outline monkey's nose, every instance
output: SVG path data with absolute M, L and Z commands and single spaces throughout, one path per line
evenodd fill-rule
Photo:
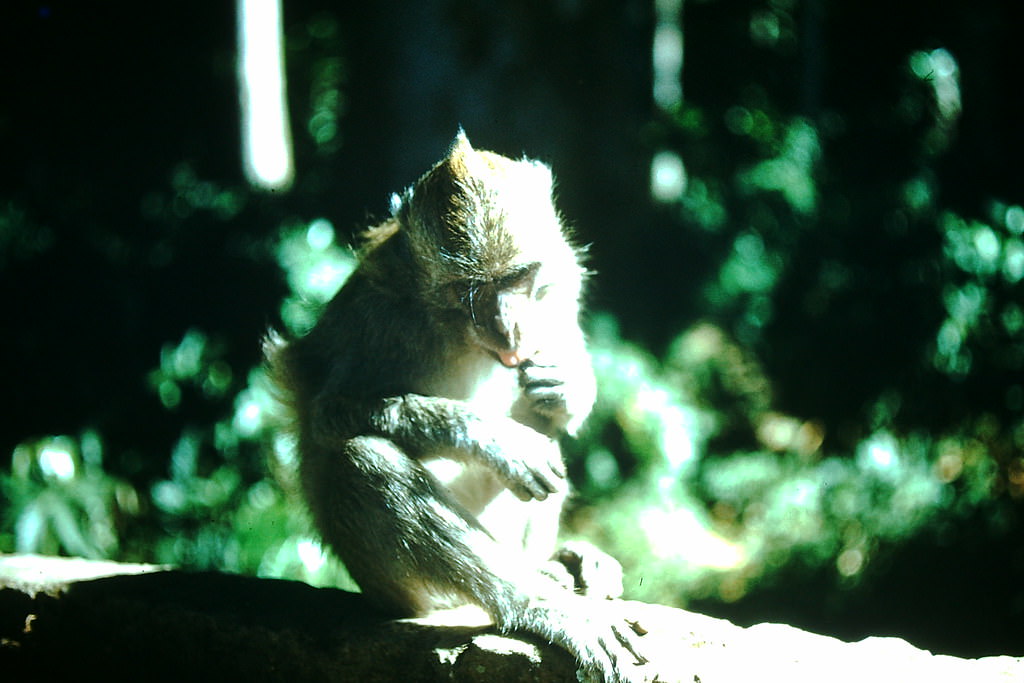
M 498 351 L 496 352 L 501 363 L 508 368 L 513 368 L 517 367 L 526 360 L 521 354 L 520 349 L 516 349 L 509 351 Z

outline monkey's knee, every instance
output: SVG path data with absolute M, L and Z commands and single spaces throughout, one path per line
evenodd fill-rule
M 341 559 L 349 573 L 369 599 L 388 612 L 407 616 L 424 613 L 433 607 L 437 587 L 446 588 L 451 583 L 449 559 L 442 556 L 441 548 L 451 548 L 465 532 L 466 522 L 456 515 L 438 513 L 447 506 L 439 487 L 415 460 L 410 458 L 389 439 L 362 435 L 344 442 L 339 452 L 323 451 L 306 455 L 304 478 L 308 501 L 319 532 L 328 547 Z

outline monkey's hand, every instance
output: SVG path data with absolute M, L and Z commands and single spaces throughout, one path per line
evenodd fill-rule
M 553 365 L 541 365 L 531 359 L 519 365 L 519 384 L 534 410 L 542 415 L 554 416 L 566 413 L 568 405 L 566 391 L 566 381 L 560 367 Z
M 469 435 L 476 444 L 478 453 L 499 477 L 510 491 L 523 501 L 544 500 L 551 494 L 566 489 L 566 472 L 558 443 L 527 427 L 506 417 L 480 421 L 473 429 L 479 436 Z
M 596 598 L 619 598 L 622 594 L 623 573 L 619 562 L 587 541 L 569 541 L 555 553 L 554 559 L 563 566 L 573 578 L 576 592 Z
M 587 362 L 578 367 L 547 363 L 541 357 L 527 361 L 519 366 L 519 384 L 531 411 L 545 420 L 552 428 L 542 430 L 549 434 L 566 431 L 573 432 L 591 410 L 596 392 L 593 374 Z

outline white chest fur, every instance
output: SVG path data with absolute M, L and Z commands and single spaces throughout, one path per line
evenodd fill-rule
M 503 366 L 490 356 L 482 353 L 467 355 L 450 364 L 448 374 L 434 379 L 427 388 L 430 394 L 465 401 L 475 413 L 486 419 L 502 419 L 510 417 L 511 407 L 520 394 L 517 371 Z M 504 488 L 489 468 L 457 458 L 451 459 L 447 453 L 438 453 L 422 461 L 424 466 L 459 499 L 460 503 L 476 515 Z
M 504 366 L 491 356 L 482 352 L 464 354 L 448 364 L 444 375 L 433 378 L 426 390 L 426 394 L 466 401 L 476 411 L 482 415 L 489 416 L 501 415 L 508 416 L 512 406 L 519 396 L 518 371 Z

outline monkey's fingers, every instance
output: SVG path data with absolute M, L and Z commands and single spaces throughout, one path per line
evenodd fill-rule
M 559 454 L 558 456 L 551 459 L 548 464 L 552 472 L 560 479 L 564 480 L 567 476 L 567 470 L 564 462 Z M 556 491 L 553 487 L 552 492 Z
M 638 652 L 629 638 L 623 634 L 619 627 L 612 625 L 612 631 L 619 644 L 635 658 L 634 665 L 639 666 L 646 664 L 650 661 L 647 658 Z M 633 629 L 633 623 L 626 620 L 630 625 Z
M 542 500 L 552 493 L 554 493 L 565 486 L 559 484 L 558 479 L 565 479 L 564 471 L 561 472 L 549 463 L 547 467 L 543 467 L 532 471 L 536 485 L 543 491 L 543 496 Z
M 531 469 L 525 468 L 521 471 L 506 474 L 506 487 L 521 500 L 525 502 L 532 500 L 543 501 L 557 489 L 551 483 Z
M 566 409 L 566 400 L 564 383 L 560 381 L 545 382 L 539 381 L 530 383 L 524 386 L 524 392 L 536 411 L 545 414 L 552 414 Z
M 559 454 L 559 456 L 550 460 L 535 471 L 535 477 L 548 493 L 555 493 L 566 488 L 564 481 L 567 477 L 567 473 L 564 464 Z
M 641 636 L 647 635 L 649 631 L 646 629 L 636 620 L 625 619 L 626 623 L 630 626 L 631 630 L 638 635 Z
M 544 500 L 547 494 L 543 493 L 537 489 L 524 484 L 518 481 L 508 482 L 508 489 L 520 500 L 524 502 L 528 502 L 532 500 Z
M 544 479 L 531 472 L 533 478 L 527 477 L 527 486 L 533 498 L 540 501 L 545 500 L 553 490 Z

